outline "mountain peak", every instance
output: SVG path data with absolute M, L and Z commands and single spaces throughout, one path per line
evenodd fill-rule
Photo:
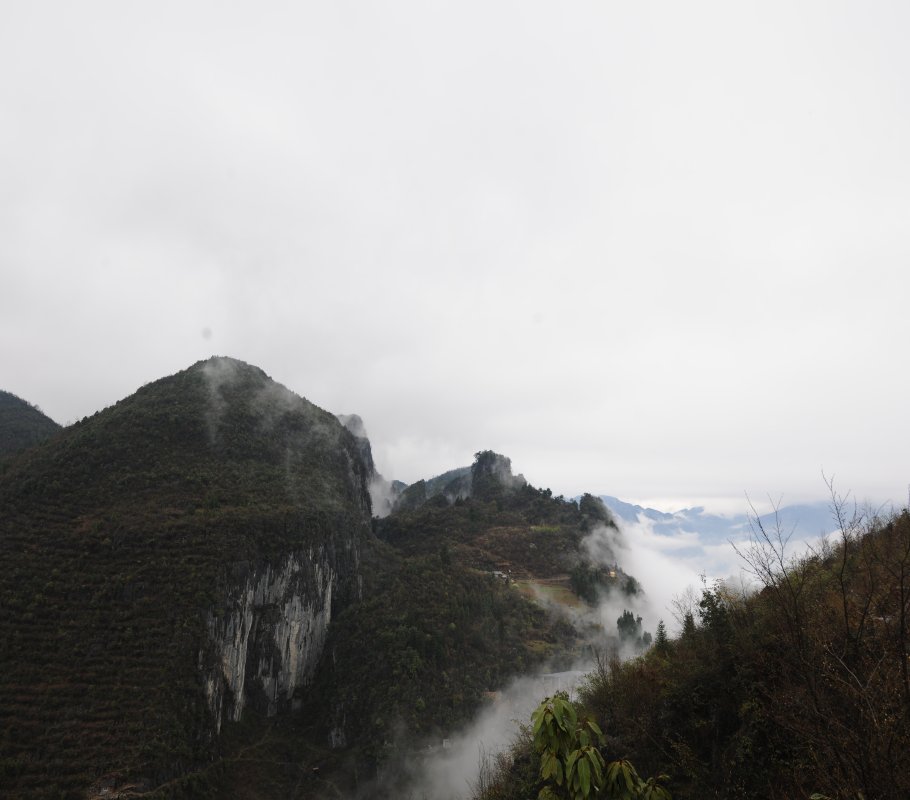
M 59 425 L 47 416 L 37 407 L 10 392 L 0 390 L 0 458 L 30 447 L 49 437 L 61 429 Z
M 471 468 L 472 486 L 472 495 L 479 498 L 487 499 L 500 493 L 505 490 L 519 488 L 527 482 L 522 475 L 513 475 L 511 467 L 511 460 L 507 457 L 490 450 L 486 450 L 475 453 L 475 461 Z

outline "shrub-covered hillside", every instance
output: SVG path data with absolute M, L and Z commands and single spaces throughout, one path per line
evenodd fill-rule
M 602 751 L 607 761 L 628 757 L 643 774 L 668 773 L 673 798 L 835 798 L 896 800 L 910 796 L 910 516 L 906 511 L 886 520 L 847 519 L 840 511 L 841 538 L 810 557 L 794 561 L 787 557 L 785 538 L 778 531 L 758 529 L 754 545 L 744 556 L 762 584 L 759 591 L 746 597 L 730 593 L 723 585 L 706 586 L 698 603 L 684 616 L 681 636 L 670 641 L 660 635 L 647 655 L 624 664 L 604 662 L 591 678 L 582 700 L 607 735 Z M 525 797 L 539 788 L 534 754 L 523 748 L 511 767 L 507 762 L 480 796 L 487 800 Z
M 327 670 L 327 694 L 333 696 L 335 718 L 343 711 L 347 718 L 346 739 L 375 740 L 389 735 L 379 729 L 393 723 L 410 731 L 414 741 L 431 734 L 441 739 L 473 715 L 487 692 L 500 689 L 511 677 L 550 658 L 570 662 L 580 643 L 579 635 L 565 619 L 550 614 L 519 592 L 515 579 L 563 577 L 584 558 L 579 548 L 585 522 L 575 503 L 552 499 L 547 492 L 525 485 L 518 489 L 506 487 L 493 499 L 466 498 L 449 505 L 445 500 L 375 521 L 381 556 L 366 588 L 364 602 L 340 616 L 330 639 L 333 667 Z

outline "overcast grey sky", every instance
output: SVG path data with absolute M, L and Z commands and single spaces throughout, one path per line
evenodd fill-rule
M 823 496 L 822 468 L 862 498 L 904 502 L 910 474 L 908 262 L 910 257 L 910 5 L 904 2 L 440 2 L 30 2 L 0 9 L 0 387 L 24 396 L 63 424 L 103 408 L 148 382 L 216 353 L 249 361 L 322 407 L 364 417 L 383 473 L 409 482 L 469 462 L 478 448 L 503 451 L 532 482 L 568 494 L 588 490 L 666 506 L 700 500 L 783 494 L 786 501 Z

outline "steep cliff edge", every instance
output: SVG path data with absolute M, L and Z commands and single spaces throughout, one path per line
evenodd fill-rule
M 91 789 L 113 792 L 126 785 L 143 792 L 179 784 L 182 775 L 210 760 L 220 730 L 250 707 L 270 716 L 302 700 L 317 665 L 333 614 L 360 594 L 359 551 L 370 530 L 369 465 L 364 464 L 357 441 L 336 419 L 268 378 L 261 370 L 233 359 L 214 358 L 154 383 L 15 459 L 0 478 L 0 601 L 0 795 L 21 797 L 82 796 Z
M 622 570 L 613 562 L 611 570 L 591 561 L 584 543 L 592 530 L 602 531 L 604 541 L 618 543 L 622 537 L 602 503 L 588 494 L 575 502 L 534 487 L 513 473 L 508 457 L 481 450 L 472 466 L 421 482 L 431 496 L 416 507 L 397 507 L 388 517 L 372 520 L 376 539 L 363 549 L 364 599 L 334 617 L 322 659 L 300 713 L 269 719 L 245 717 L 243 738 L 232 734 L 240 728 L 228 728 L 218 780 L 210 794 L 253 800 L 263 797 L 423 797 L 406 780 L 427 753 L 451 738 L 502 696 L 498 694 L 518 675 L 570 670 L 596 646 L 601 651 L 620 644 L 617 628 L 606 629 L 596 606 L 601 592 L 613 594 L 616 603 L 628 602 Z
M 217 732 L 224 718 L 239 721 L 245 707 L 252 703 L 268 716 L 301 701 L 302 691 L 312 677 L 323 649 L 332 613 L 332 596 L 339 579 L 325 553 L 310 549 L 304 554 L 291 553 L 277 565 L 267 562 L 254 569 L 242 585 L 231 588 L 219 613 L 212 612 L 207 616 L 208 646 L 200 649 L 200 667 L 205 673 L 205 694 Z
M 387 479 L 377 471 L 374 464 L 371 445 L 363 421 L 359 415 L 355 414 L 345 415 L 338 415 L 338 419 L 355 438 L 362 461 L 368 468 L 370 476 L 369 483 L 369 490 L 373 515 L 379 517 L 385 517 L 391 512 L 406 485 L 400 481 Z

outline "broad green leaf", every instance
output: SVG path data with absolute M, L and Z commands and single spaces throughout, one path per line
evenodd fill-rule
M 604 782 L 602 769 L 604 764 L 602 755 L 596 749 L 592 749 L 591 760 L 594 776 L 594 782 L 599 787 L 603 786 Z
M 568 709 L 568 717 L 570 729 L 573 730 L 577 727 L 577 715 L 576 711 L 574 707 L 571 703 L 567 703 Z
M 628 767 L 628 762 L 623 760 L 621 763 L 621 773 L 628 791 L 630 793 L 632 793 L 634 785 L 632 775 Z
M 566 762 L 565 774 L 567 782 L 570 782 L 571 780 L 576 763 L 581 753 L 580 751 L 576 750 L 570 754 Z
M 590 771 L 590 764 L 586 758 L 581 758 L 578 762 L 577 766 L 580 783 L 584 797 L 590 797 L 590 780 L 591 776 Z
M 543 780 L 547 780 L 556 773 L 556 756 L 552 753 L 545 753 L 541 761 L 540 775 Z

